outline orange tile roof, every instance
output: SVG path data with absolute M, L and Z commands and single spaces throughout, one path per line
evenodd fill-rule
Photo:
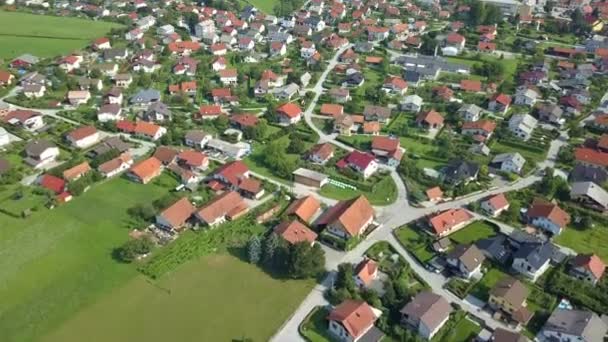
M 437 235 L 441 235 L 447 231 L 460 224 L 467 221 L 471 220 L 473 217 L 467 210 L 463 209 L 449 209 L 432 217 L 429 221 L 434 233 Z
M 154 157 L 151 157 L 138 163 L 134 165 L 130 168 L 130 172 L 136 176 L 140 179 L 144 181 L 148 180 L 154 177 L 160 173 L 161 168 L 162 164 L 161 161 Z
M 274 233 L 275 233 L 291 244 L 294 244 L 302 242 L 306 242 L 311 243 L 315 241 L 317 237 L 317 234 L 309 228 L 303 224 L 296 220 L 292 221 L 285 221 L 281 223 L 274 228 Z
M 93 126 L 80 126 L 74 130 L 69 133 L 68 132 L 68 137 L 73 140 L 76 141 L 83 139 L 97 133 L 97 129 Z
M 67 180 L 68 181 L 70 181 L 79 177 L 87 173 L 91 170 L 89 163 L 85 161 L 77 165 L 65 170 L 63 173 L 63 178 Z
M 346 232 L 352 236 L 358 236 L 366 223 L 373 219 L 374 215 L 374 210 L 365 196 L 362 195 L 350 200 L 340 201 L 322 215 L 318 220 L 320 225 L 324 225 L 338 223 L 344 228 Z
M 197 216 L 207 223 L 212 223 L 221 217 L 228 216 L 231 214 L 236 214 L 238 210 L 246 210 L 247 207 L 242 198 L 237 192 L 232 191 L 228 191 L 216 197 L 197 211 Z
M 443 197 L 443 193 L 440 187 L 439 186 L 435 186 L 437 187 L 429 188 L 426 192 L 426 194 L 429 200 L 433 200 L 440 199 Z
M 505 193 L 500 193 L 489 198 L 487 201 L 492 207 L 493 208 L 498 210 L 504 208 L 509 205 L 509 203 L 504 194 Z
M 335 117 L 342 114 L 343 112 L 343 106 L 338 104 L 323 104 L 320 109 L 320 113 L 323 115 L 327 115 Z
M 365 301 L 359 300 L 350 300 L 350 299 L 341 303 L 332 310 L 328 316 L 328 320 L 336 321 L 343 325 L 349 334 L 354 338 L 358 338 L 362 335 L 373 325 L 377 318 L 372 309 Z
M 590 148 L 580 147 L 582 148 L 576 148 L 574 152 L 575 159 L 582 162 L 599 166 L 608 167 L 608 153 L 601 152 Z
M 175 229 L 179 228 L 184 225 L 196 210 L 196 209 L 192 204 L 187 197 L 183 197 L 161 212 L 160 216 L 166 221 Z
M 301 220 L 305 222 L 309 222 L 315 214 L 320 208 L 320 203 L 314 196 L 308 195 L 310 196 L 303 197 L 291 203 L 286 210 L 286 215 L 294 215 L 301 219 Z
M 369 286 L 374 279 L 375 275 L 377 274 L 378 266 L 376 262 L 370 259 L 365 259 L 357 265 L 355 269 L 355 273 L 364 284 L 364 285 Z
M 276 109 L 277 112 L 286 116 L 290 118 L 294 118 L 302 114 L 302 110 L 297 104 L 291 103 L 285 103 Z
M 598 256 L 594 254 L 578 254 L 572 263 L 574 267 L 581 267 L 586 269 L 594 275 L 596 279 L 600 279 L 604 273 L 606 266 L 602 260 Z
M 571 219 L 569 214 L 561 208 L 556 204 L 544 201 L 545 200 L 535 199 L 532 204 L 527 213 L 527 216 L 531 218 L 542 217 L 546 218 L 550 220 L 562 228 L 564 228 L 569 224 Z

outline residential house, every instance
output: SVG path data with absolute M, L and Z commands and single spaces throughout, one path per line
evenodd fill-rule
M 431 233 L 439 237 L 443 237 L 463 228 L 466 226 L 474 219 L 473 215 L 464 209 L 459 208 L 457 209 L 450 209 L 434 215 L 428 218 L 428 223 Z
M 523 88 L 519 88 L 516 92 L 514 103 L 517 105 L 533 107 L 536 102 L 539 97 L 539 94 L 534 90 L 530 88 L 524 87 Z
M 15 78 L 15 76 L 9 72 L 4 70 L 0 70 L 0 86 L 4 87 L 12 84 Z
M 511 104 L 512 100 L 510 96 L 503 93 L 499 93 L 499 94 L 494 95 L 491 99 L 488 105 L 488 109 L 491 111 L 503 114 L 505 114 L 508 110 Z
M 483 211 L 492 217 L 497 217 L 508 209 L 510 205 L 504 193 L 502 193 L 495 195 L 491 196 L 481 202 L 480 206 Z
M 482 92 L 482 86 L 481 81 L 477 80 L 461 80 L 459 85 L 460 89 L 461 90 L 467 92 L 473 92 L 478 93 Z
M 100 137 L 99 133 L 94 126 L 81 126 L 76 129 L 70 132 L 66 135 L 66 139 L 72 147 L 83 149 L 91 146 L 95 144 L 99 141 Z
M 203 119 L 214 119 L 224 114 L 220 105 L 201 105 L 198 112 L 198 118 Z
M 473 244 L 467 245 L 459 244 L 446 255 L 446 263 L 453 269 L 455 273 L 464 278 L 469 279 L 472 277 L 478 277 L 481 273 L 481 267 L 485 257 L 483 253 Z
M 286 215 L 290 216 L 294 216 L 304 222 L 310 222 L 311 220 L 317 213 L 321 209 L 320 202 L 313 196 L 309 195 L 294 201 L 289 205 L 285 211 Z
M 13 110 L 4 115 L 0 119 L 4 122 L 14 126 L 20 127 L 28 131 L 32 132 L 38 130 L 44 126 L 44 122 L 42 113 L 36 111 L 26 110 Z
M 372 282 L 378 278 L 378 273 L 379 267 L 377 263 L 373 260 L 369 259 L 365 259 L 355 266 L 354 271 L 354 279 L 357 286 L 363 288 L 369 287 L 372 283 Z
M 44 96 L 46 92 L 46 86 L 37 84 L 27 84 L 22 87 L 22 93 L 28 98 L 39 98 Z
M 197 172 L 203 171 L 207 169 L 209 165 L 209 158 L 203 153 L 198 151 L 190 150 L 184 150 L 179 153 L 176 157 L 177 164 L 183 168 L 190 171 Z
M 291 221 L 285 221 L 274 227 L 273 232 L 282 238 L 290 244 L 294 245 L 298 243 L 304 243 L 313 244 L 317 238 L 317 234 L 312 230 L 297 220 Z
M 514 114 L 510 119 L 508 123 L 508 127 L 511 132 L 516 136 L 521 139 L 525 141 L 529 140 L 531 138 L 532 134 L 538 123 L 535 118 L 528 114 Z
M 122 109 L 120 104 L 103 104 L 99 109 L 97 115 L 97 121 L 102 122 L 117 121 L 123 119 L 122 113 Z
M 62 179 L 53 175 L 48 174 L 44 174 L 38 178 L 37 182 L 39 186 L 46 189 L 52 191 L 56 195 L 60 195 L 66 191 L 66 182 Z
M 320 114 L 323 115 L 330 116 L 335 118 L 343 114 L 344 114 L 344 109 L 342 105 L 337 104 L 333 104 L 325 103 L 327 104 L 322 104 L 320 110 Z
M 164 229 L 171 231 L 178 231 L 182 230 L 192 216 L 196 209 L 187 197 L 183 197 L 171 205 L 156 216 L 156 225 Z
M 443 168 L 440 173 L 442 178 L 444 182 L 456 185 L 458 184 L 465 183 L 465 184 L 471 181 L 476 180 L 479 173 L 480 168 L 477 163 L 464 160 L 460 159 L 455 159 L 448 162 L 448 165 Z
M 375 321 L 381 316 L 383 312 L 368 305 L 365 301 L 348 299 L 332 309 L 327 318 L 329 322 L 328 330 L 331 335 L 335 337 L 338 341 L 345 342 L 353 342 L 365 339 L 366 334 L 373 330 Z
M 350 94 L 350 90 L 347 88 L 333 88 L 328 91 L 328 95 L 331 97 L 334 102 L 343 104 L 347 102 L 351 99 Z
M 77 180 L 91 171 L 91 167 L 87 161 L 85 161 L 81 163 L 71 167 L 63 171 L 62 175 L 65 180 L 69 182 Z
M 478 106 L 474 104 L 466 104 L 461 107 L 457 112 L 463 119 L 463 120 L 468 122 L 480 120 L 483 109 Z
M 532 243 L 527 243 L 522 245 L 514 254 L 513 257 L 512 268 L 519 273 L 529 278 L 534 282 L 549 268 L 552 254 L 554 253 L 554 247 L 549 243 L 540 244 Z
M 418 113 L 422 108 L 423 103 L 423 99 L 420 96 L 416 95 L 408 95 L 403 98 L 400 102 L 401 109 L 405 111 L 413 112 L 414 113 Z
M 161 161 L 154 157 L 150 157 L 132 166 L 127 174 L 128 177 L 134 181 L 144 184 L 147 184 L 162 173 L 162 165 Z
M 546 103 L 541 105 L 538 109 L 538 114 L 539 120 L 545 122 L 559 126 L 563 125 L 565 123 L 565 119 L 563 118 L 564 112 L 561 107 L 556 104 L 552 103 Z
M 161 97 L 160 91 L 153 89 L 144 89 L 139 91 L 131 97 L 129 101 L 132 105 L 146 107 L 155 102 L 160 101 Z
M 245 214 L 249 209 L 247 205 L 239 194 L 239 193 L 232 191 L 227 191 L 213 199 L 195 213 L 195 216 L 200 222 L 212 227 L 222 223 L 228 220 L 233 220 Z
M 520 153 L 516 152 L 509 153 L 502 153 L 495 156 L 492 160 L 489 165 L 491 168 L 505 172 L 520 174 L 522 173 L 524 164 L 526 162 L 524 158 Z
M 235 114 L 230 117 L 230 121 L 233 127 L 234 127 L 242 131 L 243 130 L 247 128 L 249 128 L 256 127 L 259 122 L 259 118 L 256 115 L 252 114 Z
M 338 202 L 322 214 L 317 221 L 317 225 L 321 227 L 325 227 L 327 232 L 335 236 L 346 240 L 355 237 L 357 237 L 364 233 L 373 222 L 375 213 L 369 202 L 365 197 L 361 195 L 352 199 Z
M 407 82 L 403 78 L 396 76 L 388 76 L 384 81 L 382 88 L 382 90 L 389 94 L 403 95 L 407 92 L 408 88 Z
M 133 165 L 133 160 L 129 154 L 125 152 L 120 155 L 120 156 L 113 159 L 109 161 L 103 163 L 98 166 L 98 171 L 106 178 L 110 178 L 120 173 L 129 169 Z
M 78 106 L 84 104 L 85 104 L 90 100 L 91 96 L 90 92 L 85 90 L 86 91 L 77 90 L 79 91 L 68 91 L 67 95 L 67 99 L 71 106 Z
M 346 114 L 344 114 L 339 116 L 334 119 L 334 131 L 338 132 L 341 135 L 350 136 L 354 130 L 355 131 L 356 131 L 356 127 L 354 121 L 353 116 Z
M 118 87 L 124 88 L 128 88 L 132 82 L 133 80 L 131 75 L 129 74 L 118 74 L 113 77 L 114 84 Z
M 572 170 L 569 175 L 569 182 L 593 182 L 597 184 L 602 184 L 608 180 L 608 171 L 602 168 L 593 166 L 586 165 L 579 163 L 577 163 Z
M 496 122 L 486 119 L 482 119 L 477 121 L 468 121 L 463 124 L 461 131 L 463 135 L 473 136 L 471 137 L 478 142 L 485 142 L 489 140 L 497 126 Z
M 570 197 L 571 199 L 580 203 L 584 206 L 602 212 L 608 211 L 608 192 L 599 185 L 590 181 L 586 181 L 584 182 L 577 182 L 571 183 Z
M 431 188 L 427 189 L 425 193 L 427 197 L 430 202 L 438 202 L 442 200 L 443 200 L 443 192 L 439 186 L 438 186 Z
M 29 165 L 37 169 L 45 168 L 54 162 L 59 155 L 60 154 L 59 149 L 53 142 L 46 140 L 42 139 L 38 139 L 29 141 L 25 146 L 25 151 L 26 157 L 24 161 Z
M 149 139 L 153 141 L 159 140 L 167 131 L 166 127 L 159 126 L 155 124 L 143 121 L 138 121 L 134 122 L 130 121 L 120 120 L 116 122 L 116 128 L 120 131 L 127 133 L 132 134 L 139 137 Z
M 416 331 L 418 335 L 427 340 L 431 340 L 437 333 L 448 321 L 453 310 L 451 306 L 447 300 L 441 296 L 428 291 L 424 291 L 419 293 L 406 305 L 400 310 L 401 316 L 401 321 L 403 325 L 410 327 Z
M 489 342 L 531 342 L 526 336 L 521 333 L 508 330 L 501 328 L 496 328 L 490 337 Z
M 464 48 L 466 41 L 465 37 L 457 33 L 451 33 L 447 35 L 446 40 L 446 46 L 449 47 L 453 48 L 457 51 L 452 55 L 456 55 L 460 53 Z M 443 49 L 445 56 L 445 49 Z M 446 54 L 449 55 L 451 54 Z
M 297 104 L 293 103 L 285 103 L 277 108 L 276 111 L 279 116 L 279 120 L 281 124 L 287 125 L 296 124 L 301 120 L 303 112 L 301 108 Z
M 577 310 L 563 309 L 558 307 L 553 312 L 543 327 L 540 334 L 547 340 L 561 342 L 577 341 L 584 342 L 594 342 L 604 340 L 608 329 L 608 324 L 594 312 L 582 310 Z
M 328 143 L 315 144 L 309 151 L 308 154 L 308 159 L 314 163 L 318 164 L 323 165 L 329 161 L 334 155 L 334 148 L 332 144 Z
M 397 166 L 400 162 L 403 155 L 403 151 L 400 146 L 400 141 L 398 138 L 394 138 L 383 136 L 373 136 L 372 141 L 371 152 L 380 160 L 384 160 L 386 164 L 393 167 Z
M 441 129 L 444 124 L 444 120 L 443 116 L 434 110 L 424 112 L 420 113 L 416 118 L 416 122 L 418 126 L 427 129 Z
M 504 314 L 518 324 L 527 324 L 532 317 L 533 313 L 526 306 L 526 301 L 529 291 L 527 287 L 520 281 L 510 276 L 505 276 L 496 283 L 489 293 L 489 298 L 488 303 L 491 308 Z
M 362 152 L 355 150 L 348 154 L 336 163 L 336 167 L 339 169 L 344 169 L 348 167 L 361 174 L 366 179 L 373 175 L 378 169 L 378 165 L 373 154 Z
M 174 163 L 179 152 L 177 149 L 171 147 L 165 146 L 158 146 L 155 150 L 153 156 L 154 157 L 160 161 L 163 165 L 167 166 Z
M 377 121 L 383 124 L 388 124 L 391 116 L 391 109 L 387 107 L 378 106 L 372 105 L 365 105 L 363 113 L 366 121 Z
M 172 117 L 172 113 L 168 106 L 160 101 L 151 103 L 146 110 L 141 116 L 144 121 L 151 122 L 159 122 L 170 121 Z
M 584 281 L 588 282 L 595 285 L 600 281 L 605 271 L 606 267 L 604 263 L 597 255 L 593 254 L 578 254 L 575 258 L 571 260 L 570 265 L 569 274 L 578 279 Z
M 558 235 L 569 224 L 571 219 L 569 214 L 558 206 L 557 204 L 545 201 L 537 198 L 533 202 L 526 214 L 528 221 L 532 225 L 554 235 Z

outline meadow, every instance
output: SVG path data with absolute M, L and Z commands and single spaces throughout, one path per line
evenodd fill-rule
M 96 38 L 102 37 L 112 29 L 123 27 L 119 24 L 107 22 L 68 17 L 57 17 L 15 12 L 0 11 L 0 47 L 0 58 L 10 59 L 25 53 L 29 53 L 39 57 L 52 57 L 68 53 L 72 51 L 84 48 Z
M 170 275 L 153 282 L 143 276 L 139 276 L 81 312 L 43 340 L 47 342 L 79 342 L 84 335 L 89 342 L 102 341 L 242 341 L 247 338 L 256 341 L 267 341 L 293 312 L 315 284 L 313 280 L 303 281 L 274 279 L 259 268 L 228 254 L 208 255 L 184 265 Z

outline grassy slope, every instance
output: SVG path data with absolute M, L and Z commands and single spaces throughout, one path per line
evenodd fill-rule
M 248 0 L 245 2 L 248 2 L 262 11 L 267 14 L 274 14 L 273 10 L 275 5 L 280 1 L 276 0 Z
M 239 340 L 246 337 L 256 341 L 266 341 L 293 311 L 313 286 L 313 281 L 288 281 L 273 279 L 257 268 L 229 255 L 213 255 L 187 264 L 154 285 L 140 276 L 94 305 L 81 312 L 50 336 L 46 341 L 81 341 L 80 336 L 89 336 L 89 341 L 224 341 Z
M 608 260 L 608 236 L 605 227 L 596 224 L 596 226 L 585 230 L 580 230 L 573 228 L 566 228 L 555 240 L 555 242 L 566 247 L 568 247 L 578 252 L 585 253 L 595 253 L 603 260 Z
M 0 331 L 6 341 L 21 341 L 34 339 L 60 323 L 82 307 L 93 302 L 98 296 L 136 275 L 134 268 L 115 262 L 111 256 L 112 250 L 127 240 L 127 225 L 129 218 L 125 210 L 135 204 L 153 201 L 168 190 L 154 185 L 138 185 L 122 179 L 117 179 L 96 187 L 72 202 L 51 211 L 45 209 L 24 220 L 17 220 L 0 214 L 0 303 Z
M 84 47 L 94 39 L 102 36 L 112 28 L 121 27 L 119 24 L 74 18 L 45 16 L 22 13 L 0 11 L 0 47 L 0 58 L 11 58 L 23 53 L 30 53 L 42 57 L 50 57 Z

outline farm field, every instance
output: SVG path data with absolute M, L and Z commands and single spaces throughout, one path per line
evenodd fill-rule
M 112 28 L 120 28 L 121 24 L 75 18 L 46 16 L 24 13 L 0 11 L 0 47 L 0 58 L 10 59 L 24 53 L 29 53 L 41 57 L 51 57 L 85 47 L 94 39 L 103 36 Z
M 134 267 L 119 263 L 112 258 L 113 250 L 127 240 L 129 221 L 127 209 L 138 203 L 151 202 L 166 193 L 169 188 L 153 183 L 145 186 L 122 179 L 115 179 L 106 183 L 98 185 L 72 202 L 52 210 L 41 209 L 26 219 L 16 219 L 0 213 L 0 294 L 0 330 L 5 341 L 25 341 L 36 340 L 94 301 L 101 295 L 132 279 L 137 273 Z
M 43 341 L 58 342 L 82 341 L 77 336 L 94 336 L 89 341 L 212 341 L 240 341 L 247 338 L 256 341 L 267 341 L 313 287 L 313 281 L 278 280 L 271 277 L 258 268 L 229 255 L 221 254 L 204 257 L 183 266 L 169 276 L 155 283 L 142 276 L 138 276 L 122 287 L 103 298 L 97 303 L 79 313 Z
M 274 6 L 280 1 L 276 0 L 246 0 L 246 2 L 254 6 L 260 10 L 267 14 L 274 14 Z

